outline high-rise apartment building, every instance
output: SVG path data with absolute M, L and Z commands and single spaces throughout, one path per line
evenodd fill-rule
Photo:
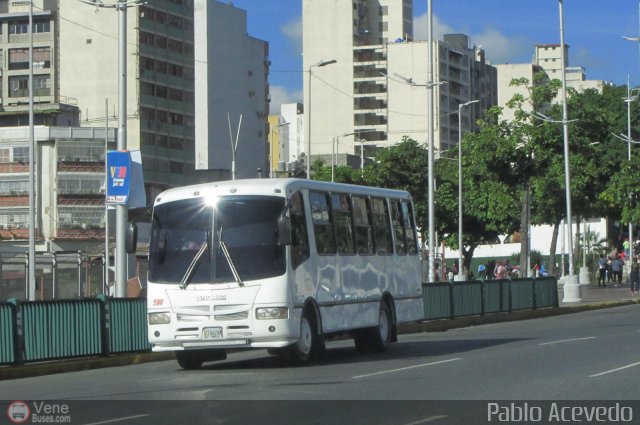
M 502 64 L 496 65 L 498 72 L 498 105 L 503 108 L 502 119 L 509 120 L 513 119 L 515 111 L 507 107 L 507 102 L 512 99 L 515 94 L 522 94 L 526 99 L 530 96 L 527 88 L 520 86 L 511 86 L 511 80 L 524 78 L 533 83 L 535 74 L 544 72 L 548 80 L 556 79 L 560 80 L 562 76 L 562 69 L 561 50 L 559 44 L 539 44 L 534 47 L 534 53 L 532 63 L 518 64 Z M 605 85 L 610 84 L 602 80 L 587 80 L 585 68 L 578 66 L 569 66 L 569 46 L 565 45 L 564 57 L 565 61 L 565 74 L 567 87 L 575 89 L 579 92 L 589 89 L 593 89 L 601 93 Z M 525 103 L 524 109 L 530 112 L 531 106 Z M 560 102 L 559 95 L 554 102 Z
M 207 0 L 195 0 L 195 31 L 198 36 L 195 40 L 195 64 L 197 87 L 195 98 L 196 124 L 196 169 L 207 170 L 206 177 L 215 180 L 230 179 L 233 157 L 236 165 L 236 178 L 256 177 L 259 172 L 268 173 L 268 154 L 267 150 L 269 102 L 268 77 L 269 68 L 268 43 L 248 35 L 246 11 L 236 8 L 231 4 Z M 230 133 L 233 140 L 234 149 L 230 139 Z
M 306 132 L 311 138 L 311 156 L 331 154 L 333 138 L 340 137 L 339 152 L 360 155 L 360 148 L 364 147 L 366 157 L 374 149 L 398 143 L 406 135 L 422 143 L 427 141 L 427 99 L 425 88 L 418 85 L 428 83 L 428 42 L 413 42 L 413 13 L 411 0 L 391 0 L 381 1 L 357 0 L 350 2 L 335 0 L 303 0 L 303 28 L 305 119 Z M 435 145 L 441 150 L 447 149 L 458 140 L 457 108 L 459 104 L 476 99 L 481 102 L 464 110 L 463 131 L 470 129 L 474 119 L 487 107 L 496 103 L 496 70 L 485 61 L 483 49 L 469 46 L 468 37 L 461 35 L 447 35 L 443 41 L 434 41 L 434 81 L 445 81 L 450 84 L 434 87 Z

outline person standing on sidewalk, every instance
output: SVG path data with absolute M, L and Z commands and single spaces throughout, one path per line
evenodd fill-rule
M 636 261 L 631 264 L 631 269 L 629 278 L 631 291 L 631 295 L 636 295 L 640 288 L 640 257 L 636 257 Z
M 613 281 L 615 287 L 619 287 L 622 283 L 623 266 L 623 262 L 617 254 L 611 261 L 611 271 L 613 275 Z
M 604 255 L 605 254 L 601 254 L 599 259 L 598 260 L 599 273 L 598 280 L 598 286 L 606 287 L 606 278 L 607 264 L 607 260 Z

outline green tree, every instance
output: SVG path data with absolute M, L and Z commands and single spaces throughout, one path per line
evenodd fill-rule
M 478 132 L 465 134 L 462 146 L 463 194 L 463 246 L 463 266 L 469 270 L 475 248 L 481 244 L 496 242 L 499 234 L 509 234 L 516 230 L 519 222 L 518 211 L 519 193 L 517 184 L 513 184 L 513 147 L 508 146 L 515 143 L 508 125 L 498 120 L 500 113 L 499 108 L 492 108 L 478 124 Z M 436 203 L 436 225 L 439 233 L 446 236 L 447 245 L 458 248 L 458 167 L 456 150 L 452 161 L 441 157 L 436 163 L 435 174 L 437 178 Z

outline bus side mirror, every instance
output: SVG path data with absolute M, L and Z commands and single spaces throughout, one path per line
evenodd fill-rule
M 291 223 L 290 218 L 283 213 L 279 216 L 277 221 L 278 239 L 278 245 L 283 246 L 292 245 L 291 228 Z
M 137 244 L 137 235 L 138 229 L 136 224 L 130 223 L 127 229 L 126 238 L 126 252 L 130 254 L 136 252 Z

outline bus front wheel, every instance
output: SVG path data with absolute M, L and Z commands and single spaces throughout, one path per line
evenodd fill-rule
M 188 370 L 199 369 L 204 362 L 223 360 L 227 359 L 227 354 L 225 350 L 217 349 L 208 349 L 204 350 L 176 351 L 176 359 L 178 363 L 183 369 Z
M 314 314 L 308 309 L 303 312 L 300 323 L 300 336 L 297 342 L 288 349 L 291 360 L 298 363 L 304 363 L 309 361 L 323 350 L 324 346 L 322 338 L 319 334 L 318 329 L 317 320 Z
M 201 368 L 203 361 L 202 356 L 196 351 L 176 351 L 176 359 L 180 367 L 186 370 L 192 370 Z

